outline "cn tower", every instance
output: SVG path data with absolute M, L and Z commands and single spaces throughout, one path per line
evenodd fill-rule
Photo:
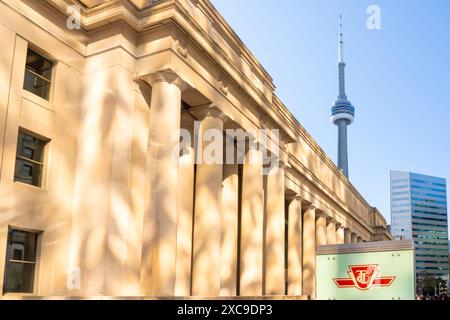
M 344 175 L 347 177 L 349 176 L 348 165 L 347 131 L 347 126 L 353 122 L 354 118 L 355 109 L 347 98 L 345 91 L 345 75 L 344 48 L 342 22 L 342 15 L 340 15 L 340 29 L 338 49 L 338 60 L 339 82 L 339 94 L 331 109 L 331 120 L 338 128 L 338 167 L 342 170 Z

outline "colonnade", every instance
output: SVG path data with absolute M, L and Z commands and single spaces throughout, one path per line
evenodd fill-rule
M 263 156 L 260 150 L 246 147 L 243 151 L 244 159 L 242 164 L 203 163 L 196 161 L 199 151 L 193 148 L 179 158 L 172 156 L 178 142 L 173 139 L 173 133 L 179 131 L 182 111 L 181 93 L 190 86 L 173 72 L 166 70 L 142 77 L 152 88 L 147 159 L 147 177 L 149 194 L 145 207 L 141 270 L 141 291 L 143 295 L 160 296 L 236 296 L 286 295 L 295 296 L 306 295 L 315 297 L 315 252 L 318 245 L 353 243 L 362 241 L 362 237 L 353 232 L 342 222 L 336 220 L 335 215 L 316 208 L 298 195 L 285 194 L 285 173 L 289 166 L 285 153 L 280 154 L 275 171 L 263 177 Z M 209 129 L 224 131 L 224 124 L 230 119 L 218 108 L 208 105 L 194 108 L 193 114 L 200 123 L 196 146 L 204 149 L 217 142 L 201 133 Z

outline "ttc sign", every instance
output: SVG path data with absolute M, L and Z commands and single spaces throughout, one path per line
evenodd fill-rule
M 381 277 L 379 276 L 380 268 L 376 263 L 372 265 L 365 265 L 349 266 L 349 278 L 334 278 L 333 280 L 339 288 L 353 288 L 355 287 L 360 290 L 367 290 L 373 287 L 390 287 L 396 276 Z
M 365 243 L 359 244 L 327 246 L 319 247 L 316 262 L 316 271 L 317 299 L 322 300 L 334 299 L 339 300 L 386 300 L 399 299 L 414 300 L 415 296 L 414 257 L 413 249 L 402 246 L 395 251 L 396 241 L 389 241 L 390 247 L 383 248 L 383 245 L 377 247 L 376 243 Z

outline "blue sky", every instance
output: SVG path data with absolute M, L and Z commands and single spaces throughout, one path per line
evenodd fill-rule
M 337 128 L 329 122 L 329 109 L 337 95 L 337 45 L 339 12 L 343 13 L 347 87 L 347 95 L 356 108 L 355 122 L 349 127 L 349 162 L 350 180 L 371 205 L 378 207 L 390 222 L 389 184 L 389 173 L 390 169 L 408 171 L 443 177 L 450 181 L 450 1 L 446 0 L 341 0 L 242 0 L 211 0 L 215 6 L 274 79 L 277 94 L 302 124 L 336 162 Z M 381 30 L 369 30 L 366 25 L 368 5 L 378 5 L 381 10 Z

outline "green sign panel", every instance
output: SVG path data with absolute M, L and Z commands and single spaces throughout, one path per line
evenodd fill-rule
M 411 250 L 387 251 L 355 253 L 342 253 L 317 255 L 316 275 L 317 287 L 317 299 L 322 300 L 334 299 L 339 300 L 415 300 L 414 256 L 412 248 Z

